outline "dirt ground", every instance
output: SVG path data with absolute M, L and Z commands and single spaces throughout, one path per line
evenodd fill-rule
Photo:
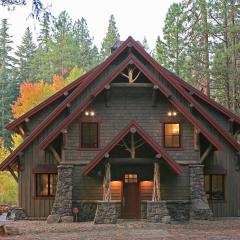
M 52 239 L 57 240 L 89 239 L 108 240 L 112 239 L 117 240 L 129 239 L 132 240 L 140 240 L 144 239 L 149 240 L 166 240 L 203 240 L 201 239 L 215 240 L 219 239 L 223 240 L 240 240 L 240 218 L 233 219 L 216 220 L 206 221 L 194 221 L 184 224 L 155 224 L 142 221 L 123 221 L 119 220 L 119 223 L 115 225 L 95 225 L 91 222 L 79 223 L 68 223 L 48 224 L 44 221 L 27 221 L 9 222 L 5 225 L 15 226 L 21 229 L 21 235 L 0 237 L 1 240 L 21 240 L 19 239 L 28 240 L 48 240 Z

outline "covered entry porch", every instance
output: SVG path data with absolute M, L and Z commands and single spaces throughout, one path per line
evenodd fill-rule
M 161 200 L 161 171 L 166 182 L 168 178 L 183 173 L 182 168 L 139 126 L 134 122 L 125 129 L 104 149 L 100 152 L 98 156 L 83 169 L 83 175 L 102 176 L 103 194 L 103 200 L 99 202 L 94 222 L 98 222 L 98 217 L 110 213 L 118 218 L 134 219 L 147 218 L 151 221 L 153 217 L 156 221 L 161 221 L 162 217 L 168 216 L 166 202 Z M 151 211 L 151 206 L 162 209 Z

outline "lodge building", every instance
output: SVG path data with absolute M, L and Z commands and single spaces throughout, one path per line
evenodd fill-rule
M 143 48 L 137 41 L 130 37 L 125 42 L 118 42 L 113 46 L 111 55 L 105 61 L 18 118 L 8 124 L 7 129 L 22 135 L 25 141 L 0 165 L 0 171 L 10 171 L 18 183 L 19 189 L 19 207 L 23 208 L 28 218 L 46 218 L 50 215 L 72 216 L 74 208 L 78 208 L 80 221 L 115 222 L 118 218 L 135 219 L 147 219 L 151 221 L 185 221 L 189 219 L 207 219 L 211 217 L 240 216 L 240 159 L 239 155 L 240 147 L 237 141 L 240 130 L 240 117 L 217 103 L 157 63 Z

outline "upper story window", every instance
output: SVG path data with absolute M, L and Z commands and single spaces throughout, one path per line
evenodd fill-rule
M 180 127 L 180 123 L 164 123 L 164 147 L 171 148 L 179 148 L 181 146 L 180 137 L 181 130 Z
M 53 173 L 37 173 L 36 176 L 36 196 L 39 197 L 50 197 L 55 196 L 57 184 L 57 174 Z
M 206 195 L 208 200 L 224 200 L 224 175 L 222 174 L 207 174 L 209 175 L 204 175 L 204 186 Z
M 98 148 L 98 127 L 99 127 L 97 122 L 82 122 L 81 125 L 81 148 Z

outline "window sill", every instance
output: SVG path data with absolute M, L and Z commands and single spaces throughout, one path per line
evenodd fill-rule
M 100 148 L 82 148 L 82 147 L 78 149 L 81 151 L 99 151 L 102 149 Z
M 55 196 L 33 196 L 32 199 L 35 200 L 54 200 L 55 198 Z
M 177 148 L 171 147 L 165 147 L 163 148 L 167 151 L 184 151 L 184 148 L 180 147 L 175 147 Z
M 208 202 L 211 203 L 227 203 L 227 201 L 225 200 L 219 200 L 215 199 L 217 200 L 209 199 Z

